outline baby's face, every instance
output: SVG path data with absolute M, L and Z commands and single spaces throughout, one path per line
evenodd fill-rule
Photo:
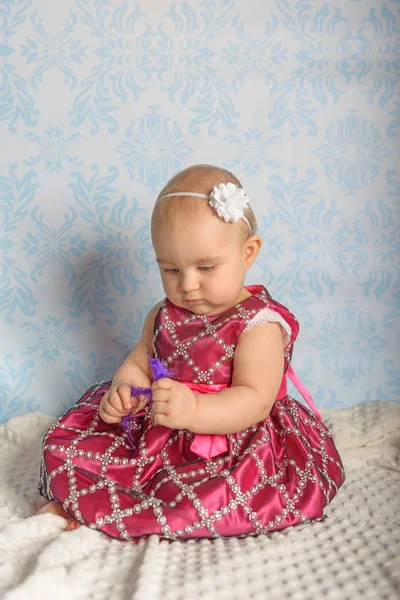
M 205 213 L 198 215 L 195 220 L 181 219 L 176 223 L 167 227 L 161 223 L 155 223 L 153 230 L 153 244 L 160 270 L 163 286 L 167 297 L 176 305 L 187 309 L 199 315 L 218 315 L 245 297 L 244 283 L 246 267 L 243 246 L 243 237 L 238 227 L 234 224 L 227 224 L 217 216 L 211 215 Z

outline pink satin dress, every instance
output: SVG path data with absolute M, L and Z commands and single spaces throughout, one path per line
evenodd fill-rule
M 247 286 L 251 296 L 218 316 L 199 316 L 164 300 L 155 321 L 153 344 L 154 357 L 159 358 L 174 374 L 175 378 L 201 393 L 214 393 L 231 385 L 234 352 L 239 336 L 256 314 L 266 307 L 278 312 L 291 327 L 291 339 L 285 350 L 285 372 L 280 391 L 268 418 L 243 431 L 228 435 L 198 435 L 185 430 L 175 430 L 154 424 L 150 407 L 146 407 L 132 422 L 135 450 L 130 444 L 120 424 L 107 424 L 99 417 L 99 406 L 102 396 L 110 387 L 110 380 L 93 385 L 48 431 L 43 441 L 39 490 L 46 498 L 59 501 L 73 518 L 90 527 L 122 540 L 154 534 L 172 540 L 194 538 L 257 535 L 322 518 L 324 507 L 331 501 L 344 481 L 344 470 L 333 440 L 317 411 L 307 408 L 286 393 L 286 378 L 288 373 L 295 379 L 290 366 L 293 344 L 298 334 L 298 322 L 287 309 L 272 299 L 263 286 Z

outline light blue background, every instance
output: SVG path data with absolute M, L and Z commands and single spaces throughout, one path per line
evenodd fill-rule
M 301 333 L 294 351 L 294 366 L 320 407 L 343 407 L 374 399 L 399 399 L 398 334 L 399 295 L 400 105 L 400 1 L 249 0 L 112 2 L 87 0 L 4 0 L 0 5 L 0 110 L 1 144 L 0 199 L 0 418 L 4 420 L 34 409 L 56 415 L 76 400 L 92 382 L 112 374 L 138 338 L 146 312 L 163 295 L 149 237 L 149 219 L 155 197 L 168 178 L 183 167 L 200 162 L 227 166 L 238 176 L 251 199 L 264 241 L 262 252 L 246 283 L 263 283 L 277 300 L 288 306 L 300 320 Z

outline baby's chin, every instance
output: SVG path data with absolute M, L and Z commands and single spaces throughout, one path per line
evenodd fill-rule
M 181 306 L 191 311 L 192 313 L 202 315 L 208 315 L 211 311 L 212 313 L 212 307 L 210 307 L 208 303 L 204 301 L 197 303 L 186 302 L 182 302 Z
M 228 307 L 218 306 L 212 305 L 205 301 L 203 301 L 200 303 L 192 304 L 188 303 L 184 303 L 181 307 L 185 308 L 194 314 L 201 316 L 215 316 L 225 311 Z
M 186 301 L 178 299 L 174 299 L 169 297 L 169 299 L 172 303 L 181 308 L 188 310 L 194 314 L 203 315 L 208 315 L 212 313 L 215 307 L 208 305 L 210 304 L 203 300 L 193 303 Z

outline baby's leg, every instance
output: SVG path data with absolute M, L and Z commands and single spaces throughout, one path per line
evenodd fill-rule
M 81 525 L 78 521 L 72 519 L 64 509 L 60 503 L 56 501 L 50 501 L 38 510 L 36 514 L 38 515 L 41 514 L 49 513 L 57 515 L 63 517 L 67 522 L 66 530 L 69 531 L 73 530 L 77 528 Z

